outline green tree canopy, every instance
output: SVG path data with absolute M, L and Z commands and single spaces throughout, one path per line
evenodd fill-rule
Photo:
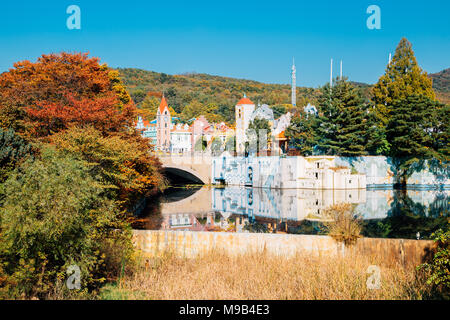
M 316 132 L 318 139 L 317 147 L 320 152 L 327 155 L 358 156 L 368 154 L 365 148 L 367 120 L 366 122 L 367 107 L 364 103 L 359 91 L 345 79 L 336 79 L 335 85 L 332 87 L 328 84 L 321 89 L 322 94 L 320 100 L 318 122 Z
M 373 89 L 373 96 L 379 121 L 386 126 L 388 120 L 390 108 L 396 100 L 400 100 L 412 95 L 422 95 L 435 101 L 435 94 L 432 87 L 432 81 L 423 70 L 419 67 L 410 42 L 406 38 L 402 38 L 396 50 L 391 62 L 387 67 L 385 74 L 381 77 Z
M 316 128 L 317 123 L 317 119 L 315 115 L 309 114 L 301 110 L 295 114 L 292 118 L 290 126 L 285 130 L 285 135 L 289 140 L 290 146 L 298 150 L 299 150 L 300 154 L 305 156 L 312 155 L 314 148 L 317 143 Z
M 267 151 L 271 140 L 272 131 L 271 130 L 271 126 L 268 120 L 257 117 L 252 121 L 250 122 L 246 133 L 248 140 L 246 144 L 246 153 L 251 152 L 256 152 Z
M 435 149 L 436 145 L 436 135 L 443 132 L 437 133 L 436 128 L 438 128 L 441 121 L 438 120 L 436 115 L 440 113 L 443 108 L 441 104 L 425 96 L 411 95 L 404 99 L 394 101 L 389 114 L 389 121 L 386 130 L 388 142 L 392 145 L 390 155 L 396 159 L 399 172 L 399 177 L 402 183 L 406 183 L 406 179 L 414 167 L 413 165 L 428 159 L 436 158 L 446 160 L 444 155 L 445 149 L 441 151 Z
M 104 263 L 114 251 L 121 258 L 128 252 L 116 242 L 115 250 L 108 252 L 104 251 L 109 239 L 117 239 L 123 236 L 124 225 L 119 218 L 119 213 L 113 202 L 102 197 L 103 189 L 90 174 L 88 169 L 78 160 L 62 155 L 51 148 L 45 148 L 42 152 L 41 158 L 34 161 L 27 161 L 7 179 L 4 185 L 5 198 L 0 209 L 0 268 L 9 283 L 15 283 L 0 289 L 9 291 L 8 296 L 21 295 L 44 298 L 47 293 L 57 289 L 57 283 L 63 281 L 67 278 L 66 272 L 68 265 L 75 264 L 80 268 L 83 289 L 96 287 L 104 281 L 109 274 Z
M 14 130 L 10 128 L 6 130 L 0 128 L 0 183 L 4 182 L 9 172 L 11 172 L 23 159 L 32 154 L 32 150 L 31 145 L 22 138 L 15 134 Z

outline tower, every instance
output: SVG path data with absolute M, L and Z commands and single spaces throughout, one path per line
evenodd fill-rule
M 333 75 L 332 77 L 333 71 L 333 59 L 331 59 L 330 68 L 330 90 L 333 84 Z
M 252 114 L 255 110 L 255 104 L 249 99 L 245 96 L 236 104 L 235 108 L 236 130 L 236 152 L 240 153 L 244 152 L 245 147 L 246 135 L 246 131 L 248 127 L 250 122 L 250 118 Z
M 167 102 L 163 94 L 160 105 L 157 112 L 157 150 L 162 151 L 169 152 L 171 145 L 171 128 L 172 124 L 170 112 Z
M 292 73 L 291 76 L 292 80 L 291 97 L 291 103 L 295 108 L 296 104 L 296 72 L 295 61 L 293 57 Z

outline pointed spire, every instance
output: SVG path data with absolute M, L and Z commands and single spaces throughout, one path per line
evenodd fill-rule
M 342 80 L 343 76 L 343 63 L 341 59 L 340 64 L 340 80 Z
M 159 108 L 160 113 L 162 114 L 163 113 L 165 108 L 168 108 L 168 105 L 164 95 L 164 94 L 163 92 L 161 102 Z
M 391 62 L 391 53 L 389 53 L 389 57 L 388 66 L 390 66 Z

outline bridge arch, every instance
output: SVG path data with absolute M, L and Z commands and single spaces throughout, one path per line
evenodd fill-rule
M 179 177 L 184 180 L 189 181 L 195 184 L 207 184 L 210 182 L 209 181 L 193 170 L 187 167 L 177 166 L 172 166 L 174 165 L 170 166 L 163 166 L 163 170 L 171 177 Z
M 212 158 L 208 157 L 178 156 L 163 156 L 159 157 L 161 161 L 163 169 L 164 169 L 167 175 L 178 177 L 192 183 L 199 184 L 211 184 L 211 168 L 212 170 L 211 162 Z

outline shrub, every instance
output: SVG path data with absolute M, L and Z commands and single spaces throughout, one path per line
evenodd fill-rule
M 441 228 L 438 231 L 432 234 L 437 245 L 437 249 L 434 255 L 429 263 L 425 263 L 417 268 L 426 271 L 429 275 L 427 283 L 433 286 L 448 299 L 450 298 L 450 229 L 448 229 L 444 232 Z
M 5 181 L 8 175 L 21 161 L 32 153 L 32 149 L 30 145 L 23 139 L 19 136 L 15 134 L 15 131 L 11 128 L 4 130 L 0 127 L 0 183 Z
M 161 172 L 161 165 L 159 161 L 149 153 L 149 147 L 147 143 L 142 144 L 142 139 L 129 135 L 125 137 L 117 135 L 109 136 L 103 136 L 101 132 L 91 127 L 80 128 L 78 127 L 72 127 L 67 130 L 49 137 L 49 141 L 56 146 L 60 150 L 83 161 L 90 171 L 92 175 L 98 177 L 102 183 L 109 192 L 112 198 L 122 200 L 125 206 L 129 207 L 137 200 L 144 196 L 150 191 L 156 189 L 163 189 L 165 186 L 165 179 Z
M 331 206 L 324 210 L 324 216 L 327 221 L 324 222 L 324 228 L 326 233 L 334 239 L 339 242 L 344 242 L 345 245 L 351 245 L 356 243 L 357 239 L 361 237 L 362 226 L 360 217 L 355 216 L 353 213 L 353 208 L 351 204 L 346 203 L 342 203 Z
M 117 260 L 126 261 L 130 255 L 131 249 L 130 236 L 126 226 L 120 219 L 120 213 L 113 202 L 103 197 L 103 189 L 97 181 L 91 177 L 88 169 L 78 160 L 62 155 L 51 148 L 45 147 L 40 158 L 33 162 L 27 161 L 10 175 L 4 186 L 5 197 L 0 212 L 0 295 L 6 295 L 11 298 L 23 297 L 28 298 L 34 297 L 45 298 L 56 291 L 61 291 L 60 296 L 74 296 L 88 293 L 95 289 L 109 277 L 117 276 Z M 73 292 L 62 286 L 67 278 L 67 266 L 75 264 L 81 269 L 81 277 L 82 291 Z

